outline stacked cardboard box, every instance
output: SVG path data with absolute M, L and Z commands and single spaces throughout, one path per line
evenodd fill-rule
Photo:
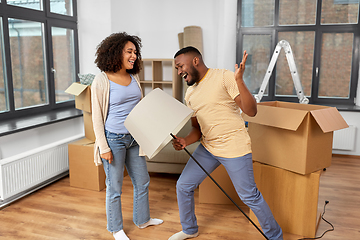
M 75 187 L 98 191 L 100 191 L 105 188 L 105 177 L 104 170 L 102 166 L 95 166 L 93 158 L 94 154 L 94 141 L 84 138 L 77 141 L 68 144 L 69 160 L 69 168 L 70 182 L 70 186 Z
M 254 164 L 254 177 L 258 188 L 263 195 L 283 231 L 308 237 L 315 237 L 317 225 L 319 219 L 318 204 L 319 183 L 321 170 L 331 165 L 333 131 L 348 127 L 346 123 L 336 108 L 316 105 L 281 102 L 280 101 L 258 103 L 258 114 L 254 117 L 249 117 L 243 114 L 243 119 L 249 123 L 248 129 L 251 139 Z M 211 203 L 230 203 L 227 201 L 223 201 L 217 196 L 219 193 L 214 184 L 209 185 L 210 179 L 206 179 L 200 186 L 199 191 L 200 202 L 210 202 L 203 199 L 216 199 Z M 215 179 L 224 179 L 225 169 L 219 170 L 211 175 Z M 249 217 L 254 221 L 258 221 L 252 211 Z M 225 178 L 227 182 L 224 184 L 232 184 L 229 178 Z
M 95 135 L 93 129 L 91 110 L 91 93 L 90 86 L 75 82 L 64 92 L 75 95 L 75 107 L 83 111 L 85 138 L 79 140 L 68 144 L 69 164 L 70 186 L 92 190 L 100 191 L 105 188 L 105 174 L 102 166 L 95 166 L 94 161 L 94 149 Z
M 91 112 L 91 88 L 90 86 L 81 84 L 77 82 L 76 82 L 69 86 L 69 87 L 65 92 L 70 94 L 75 95 L 75 107 L 83 111 L 84 127 L 85 132 L 85 136 L 86 138 L 95 142 L 95 135 L 93 129 L 92 119 Z

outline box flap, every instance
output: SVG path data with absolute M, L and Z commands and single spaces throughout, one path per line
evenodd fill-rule
M 310 111 L 312 115 L 324 133 L 330 132 L 348 127 L 348 125 L 341 115 L 335 107 L 328 107 L 328 108 Z
M 89 86 L 81 84 L 77 82 L 75 82 L 71 84 L 65 91 L 67 93 L 77 96 L 78 96 Z
M 242 114 L 244 120 L 253 123 L 274 127 L 290 130 L 296 131 L 304 119 L 308 111 L 287 108 L 287 109 L 271 106 L 267 106 L 259 104 L 257 105 L 258 111 L 256 117 L 250 117 L 244 114 Z

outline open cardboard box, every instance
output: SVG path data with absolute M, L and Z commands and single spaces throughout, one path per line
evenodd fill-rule
M 65 91 L 65 92 L 70 94 L 75 95 L 75 107 L 78 109 L 91 113 L 91 87 L 87 85 L 84 85 L 78 82 L 73 82 Z
M 95 135 L 93 130 L 93 126 L 91 112 L 91 87 L 77 82 L 73 82 L 65 91 L 65 92 L 70 94 L 75 95 L 75 107 L 83 111 L 85 137 L 93 141 L 95 141 Z
M 308 174 L 327 167 L 331 166 L 333 135 L 333 131 L 349 127 L 335 107 L 274 101 L 258 103 L 258 112 L 256 116 L 252 117 L 242 114 L 244 120 L 249 123 L 248 131 L 251 138 L 252 146 L 253 160 L 298 173 L 303 174 Z

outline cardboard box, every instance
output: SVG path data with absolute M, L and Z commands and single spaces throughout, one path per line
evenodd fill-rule
M 274 101 L 276 102 L 268 102 L 258 103 L 258 114 L 254 117 L 250 117 L 244 114 L 243 115 L 244 120 L 250 123 L 248 129 L 250 135 L 252 144 L 253 160 L 302 174 L 307 174 L 331 166 L 333 135 L 333 131 L 349 127 L 336 108 L 332 107 L 314 105 L 283 102 Z
M 90 86 L 81 84 L 77 82 L 75 82 L 66 89 L 65 92 L 70 94 L 75 95 L 75 107 L 83 111 L 84 129 L 85 133 L 85 137 L 93 141 L 95 141 L 95 135 L 93 130 L 93 126 L 91 112 L 91 88 Z
M 311 238 L 315 237 L 320 218 L 322 203 L 320 203 L 321 207 L 319 209 L 319 189 L 321 170 L 307 175 L 303 175 L 282 169 L 256 162 L 253 163 L 255 181 L 259 190 L 268 204 L 276 220 L 284 232 L 286 232 Z M 258 224 L 257 218 L 251 210 L 249 216 L 254 223 Z
M 77 141 L 68 144 L 69 164 L 70 186 L 92 190 L 100 191 L 105 188 L 105 179 L 106 177 L 102 166 L 95 166 L 94 161 L 94 141 L 84 138 Z
M 75 107 L 78 109 L 91 113 L 91 88 L 90 86 L 81 84 L 77 82 L 73 82 L 65 91 L 65 92 L 70 94 L 75 95 Z
M 319 184 L 321 171 L 317 171 L 313 173 L 305 175 L 296 173 L 279 168 L 256 162 L 253 163 L 254 174 L 254 178 L 258 188 L 273 213 L 274 217 L 281 227 L 284 232 L 310 237 L 314 237 L 319 223 L 322 206 L 319 207 Z M 199 203 L 222 204 L 233 204 L 212 181 L 208 176 L 199 186 Z M 227 173 L 223 165 L 220 165 L 211 175 L 233 200 L 241 207 L 246 206 L 239 198 Z M 254 213 L 250 209 L 249 218 L 260 227 L 260 226 Z
M 94 142 L 95 142 L 96 137 L 95 136 L 94 130 L 93 130 L 92 113 L 87 112 L 83 111 L 83 119 L 84 123 L 85 137 L 90 140 Z

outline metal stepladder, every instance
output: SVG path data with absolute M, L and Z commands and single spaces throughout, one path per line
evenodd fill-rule
M 297 70 L 292 50 L 289 43 L 285 40 L 281 40 L 276 46 L 265 75 L 259 91 L 257 95 L 254 96 L 258 104 L 261 100 L 263 96 L 273 70 L 281 50 L 283 48 L 285 52 L 288 64 L 294 84 L 297 96 L 299 100 L 299 103 L 304 104 L 308 104 L 309 102 L 308 98 L 305 97 Z

